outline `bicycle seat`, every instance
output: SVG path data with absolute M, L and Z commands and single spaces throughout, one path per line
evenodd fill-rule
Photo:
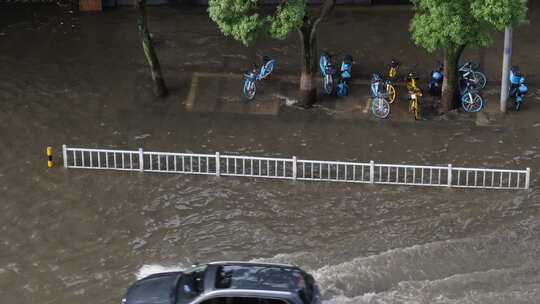
M 243 74 L 247 77 L 255 77 L 255 76 L 257 73 L 258 72 L 254 69 L 250 69 L 252 70 L 248 70 Z
M 390 64 L 388 65 L 391 67 L 397 68 L 400 64 L 400 62 L 396 61 L 398 60 L 392 59 Z

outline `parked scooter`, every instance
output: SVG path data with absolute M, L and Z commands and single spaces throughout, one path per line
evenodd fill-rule
M 519 111 L 523 100 L 523 96 L 528 92 L 528 88 L 525 83 L 525 77 L 522 76 L 518 66 L 513 66 L 510 72 L 510 81 L 511 83 L 509 95 L 514 101 L 515 111 Z
M 439 61 L 437 69 L 431 72 L 431 78 L 430 82 L 428 86 L 428 90 L 432 96 L 439 97 L 441 96 L 442 92 L 442 86 L 444 78 L 444 65 L 440 62 Z
M 342 97 L 346 96 L 347 95 L 349 91 L 348 82 L 351 78 L 352 76 L 351 72 L 352 68 L 352 64 L 354 63 L 353 58 L 351 55 L 345 55 L 341 65 L 340 72 L 341 72 L 340 79 L 339 83 L 336 88 L 336 92 L 337 96 Z

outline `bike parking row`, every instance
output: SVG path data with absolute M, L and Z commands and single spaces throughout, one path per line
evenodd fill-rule
M 397 100 L 396 83 L 399 76 L 400 62 L 392 60 L 388 67 L 388 71 L 384 77 L 377 73 L 372 74 L 370 88 L 371 105 L 370 106 L 371 112 L 376 118 L 385 119 L 389 117 L 391 112 L 391 105 Z M 461 108 L 466 112 L 479 112 L 485 107 L 486 103 L 481 94 L 487 83 L 487 78 L 473 62 L 466 62 L 458 67 L 458 85 Z M 350 81 L 352 77 L 352 67 L 355 62 L 351 55 L 343 56 L 338 73 L 333 62 L 333 56 L 327 52 L 322 52 L 319 61 L 319 68 L 323 79 L 322 90 L 325 95 L 334 95 L 338 97 L 347 96 L 350 92 Z M 273 72 L 276 61 L 266 56 L 261 56 L 262 64 L 260 68 L 254 68 L 244 74 L 243 93 L 248 100 L 253 100 L 256 93 L 256 82 L 266 78 Z M 405 79 L 409 104 L 409 112 L 413 114 L 415 120 L 423 119 L 421 114 L 423 90 L 418 84 L 420 78 L 412 68 L 406 75 Z M 510 83 L 509 95 L 513 101 L 515 111 L 519 111 L 525 95 L 528 91 L 525 80 L 518 67 L 512 67 L 509 77 Z M 435 98 L 441 98 L 445 74 L 444 66 L 440 61 L 436 69 L 431 72 L 430 79 L 426 90 Z M 337 73 L 337 86 L 335 78 Z

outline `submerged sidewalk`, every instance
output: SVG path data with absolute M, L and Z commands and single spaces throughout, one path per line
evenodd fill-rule
M 285 108 L 297 105 L 298 78 L 293 75 L 271 75 L 269 79 L 257 82 L 257 96 L 251 101 L 244 99 L 241 90 L 243 74 L 210 73 L 204 73 L 194 72 L 192 76 L 187 97 L 182 103 L 186 110 L 194 112 L 234 113 L 239 114 L 262 115 L 277 115 Z M 540 113 L 540 89 L 532 87 L 525 99 L 521 113 L 514 113 L 511 102 L 507 115 L 501 113 L 499 108 L 500 92 L 499 87 L 491 83 L 481 92 L 486 104 L 480 113 L 465 113 L 462 109 L 458 109 L 444 115 L 437 115 L 438 99 L 427 94 L 426 83 L 421 81 L 420 85 L 425 92 L 421 100 L 422 104 L 422 114 L 424 119 L 433 120 L 449 119 L 456 120 L 469 119 L 479 126 L 496 125 L 502 123 L 507 116 L 513 117 L 518 114 L 523 119 Z M 317 76 L 318 101 L 313 108 L 337 119 L 352 119 L 377 120 L 372 114 L 370 109 L 371 103 L 369 92 L 370 81 L 363 79 L 352 79 L 350 83 L 351 94 L 345 97 L 338 97 L 334 95 L 324 95 L 320 93 L 322 85 L 322 79 Z M 393 121 L 408 122 L 414 122 L 414 116 L 408 112 L 408 97 L 404 82 L 397 82 L 396 86 L 397 96 L 396 100 L 391 106 L 391 113 L 388 119 Z

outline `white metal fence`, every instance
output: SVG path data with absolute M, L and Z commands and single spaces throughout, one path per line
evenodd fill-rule
M 331 161 L 303 160 L 295 158 L 276 158 L 213 154 L 177 153 L 143 151 L 143 149 L 129 150 L 92 149 L 68 147 L 64 144 L 63 151 L 64 168 L 104 169 L 130 171 L 209 175 L 224 176 L 237 176 L 300 180 L 403 185 L 436 186 L 470 188 L 497 189 L 528 189 L 530 185 L 530 169 L 522 170 L 487 169 L 483 168 L 468 168 L 448 166 L 427 166 L 405 165 L 366 163 Z

